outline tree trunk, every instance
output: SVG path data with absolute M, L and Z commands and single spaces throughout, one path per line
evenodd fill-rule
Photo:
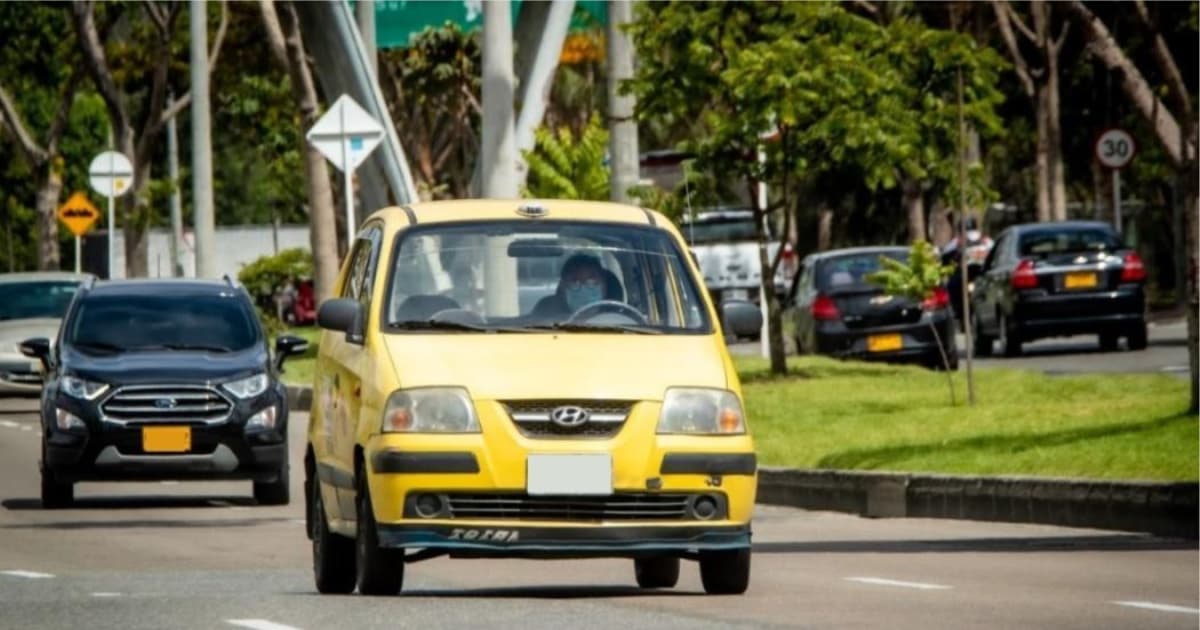
M 1045 50 L 1046 60 L 1046 76 L 1045 80 L 1046 104 L 1045 116 L 1048 154 L 1048 191 L 1052 220 L 1062 221 L 1067 219 L 1064 166 L 1062 152 L 1060 101 L 1060 86 L 1058 66 L 1058 51 L 1052 43 L 1048 42 Z
M 123 226 L 126 278 L 143 278 L 148 276 L 148 247 L 147 230 L 150 223 L 151 209 L 148 198 L 148 190 L 151 177 L 151 159 L 147 156 L 140 160 L 134 159 L 135 180 L 133 190 L 128 193 L 123 204 L 127 208 L 123 223 L 119 222 Z M 125 155 L 135 155 L 132 151 Z
M 903 203 L 907 211 L 909 240 L 910 243 L 929 239 L 926 231 L 924 203 L 921 184 L 918 180 L 905 179 L 902 184 Z
M 825 251 L 831 248 L 832 242 L 832 233 L 833 211 L 826 206 L 821 206 L 818 211 L 817 250 L 820 251 Z
M 1050 162 L 1050 144 L 1048 118 L 1049 100 L 1048 90 L 1045 84 L 1039 83 L 1037 87 L 1036 104 L 1037 135 L 1036 154 L 1036 175 L 1037 189 L 1036 200 L 1037 222 L 1043 222 L 1050 221 L 1053 216 L 1050 188 L 1051 175 Z
M 1098 160 L 1092 159 L 1091 164 L 1092 181 L 1094 201 L 1093 214 L 1092 219 L 1099 221 L 1106 221 L 1111 212 L 1109 199 L 1111 197 L 1105 192 L 1109 189 L 1105 186 L 1107 180 L 1105 170 Z
M 940 198 L 935 198 L 932 204 L 928 219 L 931 235 L 931 242 L 940 249 L 952 240 L 955 236 L 952 224 L 950 220 L 944 204 Z
M 57 214 L 63 183 L 61 167 L 54 163 L 59 160 L 52 159 L 41 167 L 44 169 L 36 199 L 37 209 L 37 269 L 44 270 L 60 270 L 60 251 L 58 239 L 58 223 Z
M 1186 283 L 1188 300 L 1187 313 L 1188 347 L 1190 371 L 1190 412 L 1194 414 L 1200 411 L 1200 366 L 1198 362 L 1198 345 L 1200 341 L 1198 330 L 1198 309 L 1200 309 L 1200 284 L 1198 258 L 1197 230 L 1200 229 L 1200 175 L 1197 171 L 1198 163 L 1193 160 L 1184 165 L 1184 208 L 1187 231 L 1187 254 L 1188 258 Z

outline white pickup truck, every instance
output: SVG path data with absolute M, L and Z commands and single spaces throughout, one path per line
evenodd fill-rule
M 679 228 L 695 254 L 707 288 L 717 304 L 725 300 L 740 299 L 759 303 L 761 269 L 753 211 L 741 209 L 721 209 L 697 213 L 693 219 L 685 218 Z M 774 280 L 776 294 L 780 296 L 785 294 L 794 274 L 796 257 L 788 244 L 784 259 L 778 267 Z M 777 235 L 771 232 L 768 247 L 769 257 L 773 259 L 780 246 Z

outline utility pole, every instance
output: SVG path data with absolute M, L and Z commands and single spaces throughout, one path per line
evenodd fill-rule
M 375 5 L 374 0 L 358 0 L 356 7 L 356 16 L 358 27 L 370 65 L 370 70 L 373 76 L 377 77 L 378 62 L 376 41 L 375 12 Z
M 517 184 L 517 162 L 513 110 L 514 89 L 512 24 L 509 0 L 494 0 L 483 3 L 482 95 L 483 121 L 481 142 L 482 178 L 482 197 L 500 199 L 516 199 L 518 195 Z M 515 260 L 507 255 L 507 239 L 490 237 L 485 262 L 485 280 L 488 287 L 486 308 L 489 315 L 518 315 Z
M 627 204 L 630 200 L 629 189 L 639 182 L 639 165 L 637 125 L 634 119 L 635 98 L 631 95 L 622 96 L 618 93 L 620 81 L 633 78 L 633 49 L 629 36 L 619 27 L 632 21 L 632 3 L 628 0 L 609 0 L 608 5 L 607 46 L 608 66 L 607 98 L 609 106 L 610 136 L 609 147 L 611 170 L 611 200 Z
M 959 190 L 958 235 L 959 272 L 961 276 L 961 286 L 963 305 L 963 325 L 965 344 L 968 405 L 972 407 L 975 403 L 975 393 L 973 375 L 973 336 L 969 287 L 970 283 L 968 269 L 966 227 L 966 207 L 965 128 L 963 96 L 963 73 L 960 65 L 957 77 L 957 97 L 959 132 L 958 137 L 958 186 Z
M 202 0 L 190 0 L 190 56 L 192 95 L 191 115 L 192 141 L 193 210 L 196 268 L 196 278 L 210 278 L 216 275 L 214 252 L 214 222 L 211 149 L 209 78 L 206 1 Z
M 171 116 L 167 121 L 168 166 L 171 183 L 169 253 L 170 259 L 169 266 L 172 277 L 182 277 L 184 273 L 180 255 L 180 251 L 182 240 L 182 206 L 179 176 L 177 130 L 175 116 Z M 172 93 L 168 98 L 168 107 L 175 101 Z

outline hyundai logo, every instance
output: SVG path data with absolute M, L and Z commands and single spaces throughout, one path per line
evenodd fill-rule
M 161 398 L 154 401 L 154 406 L 158 409 L 163 409 L 163 410 L 176 408 L 178 402 L 173 398 Z
M 577 428 L 588 422 L 590 416 L 590 412 L 583 408 L 576 406 L 560 406 L 551 411 L 550 418 L 551 422 L 558 426 L 565 428 Z

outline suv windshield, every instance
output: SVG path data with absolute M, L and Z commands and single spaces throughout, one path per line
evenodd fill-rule
M 692 244 L 700 244 L 724 242 L 755 241 L 756 237 L 755 223 L 751 214 L 744 216 L 732 216 L 699 218 L 693 222 L 686 222 L 681 226 L 681 230 L 686 240 Z
M 1110 252 L 1123 248 L 1119 238 L 1111 231 L 1101 227 L 1071 227 L 1073 228 L 1044 229 L 1032 231 L 1021 234 L 1019 242 L 1019 255 L 1023 257 L 1030 256 L 1042 256 L 1066 253 L 1093 252 Z
M 61 318 L 65 313 L 78 287 L 78 282 L 50 281 L 35 281 L 37 282 L 4 283 L 0 284 L 0 320 L 7 320 L 37 318 Z
M 821 292 L 830 293 L 858 292 L 872 290 L 882 290 L 879 286 L 868 281 L 868 276 L 880 270 L 882 265 L 879 259 L 884 256 L 900 261 L 905 261 L 908 253 L 904 250 L 888 250 L 884 251 L 848 255 L 832 258 L 824 261 L 819 268 L 817 279 L 817 287 Z
M 602 330 L 638 333 L 709 332 L 709 317 L 676 243 L 663 230 L 637 226 L 558 221 L 500 221 L 420 227 L 404 234 L 393 263 L 384 322 L 394 330 L 521 331 L 547 329 L 566 331 Z
M 214 352 L 231 352 L 251 348 L 258 340 L 257 326 L 246 304 L 234 292 L 207 294 L 167 295 L 89 295 L 82 299 L 65 334 L 67 344 L 84 351 L 95 350 L 110 352 L 155 350 L 198 350 Z

